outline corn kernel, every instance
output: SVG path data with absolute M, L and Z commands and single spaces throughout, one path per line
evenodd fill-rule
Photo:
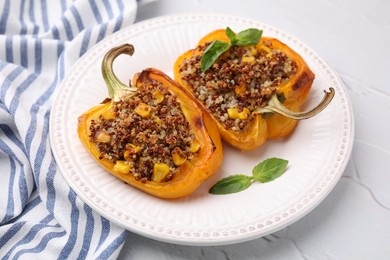
M 103 131 L 100 131 L 96 133 L 95 137 L 95 141 L 98 142 L 105 143 L 109 143 L 111 140 L 111 136 L 107 133 Z
M 193 140 L 190 145 L 190 152 L 194 153 L 198 151 L 200 148 L 200 144 L 197 140 Z
M 250 47 L 250 52 L 252 56 L 256 55 L 257 53 L 257 51 L 255 47 L 253 46 Z
M 141 147 L 139 146 L 133 145 L 135 144 L 128 143 L 125 147 L 126 151 L 124 152 L 124 156 L 125 160 L 128 160 L 132 158 L 132 155 L 136 154 L 141 151 Z
M 131 159 L 132 155 L 127 149 L 124 153 L 124 155 L 123 155 L 125 160 L 128 161 Z
M 238 118 L 238 112 L 237 108 L 231 108 L 227 109 L 227 110 L 229 117 L 229 118 L 234 119 Z
M 251 56 L 247 57 L 249 56 L 244 56 L 246 57 L 242 57 L 242 62 L 253 63 L 255 61 L 255 57 Z
M 240 94 L 244 93 L 246 89 L 245 85 L 244 84 L 240 84 L 242 85 L 236 87 L 235 89 L 235 93 L 239 95 Z
M 162 124 L 162 119 L 157 116 L 154 117 L 154 118 L 157 124 Z
M 238 118 L 241 119 L 245 119 L 249 116 L 250 112 L 248 108 L 244 108 L 243 111 L 238 114 Z
M 133 144 L 131 143 L 127 143 L 125 147 L 125 149 L 129 151 L 134 153 L 138 153 L 141 149 L 141 147 Z
M 114 119 L 116 116 L 115 112 L 113 110 L 109 110 L 105 112 L 102 114 L 102 115 L 105 120 L 107 120 Z
M 267 53 L 270 53 L 271 51 L 272 50 L 268 47 L 262 44 L 263 45 L 258 45 L 257 47 L 258 49 Z
M 136 110 L 134 110 L 136 114 L 137 114 L 143 118 L 148 117 L 150 115 L 152 108 L 148 105 L 144 103 L 140 103 L 135 109 Z
M 161 103 L 164 99 L 164 95 L 159 91 L 155 91 L 152 95 L 154 99 L 155 98 L 157 102 L 157 103 Z
M 156 182 L 160 182 L 164 180 L 168 174 L 170 170 L 168 165 L 164 163 L 158 163 L 154 164 L 152 180 Z
M 181 165 L 186 162 L 187 158 L 187 157 L 183 151 L 180 148 L 176 147 L 171 154 L 174 164 L 178 166 Z
M 130 165 L 125 162 L 126 161 L 119 160 L 117 161 L 116 162 L 114 168 L 115 171 L 122 173 L 129 173 L 130 171 Z

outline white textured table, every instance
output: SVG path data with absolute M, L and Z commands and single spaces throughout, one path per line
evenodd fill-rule
M 345 84 L 353 106 L 355 121 L 355 139 L 351 159 L 341 179 L 329 196 L 310 213 L 297 222 L 278 232 L 249 242 L 226 246 L 198 247 L 175 245 L 156 241 L 131 233 L 120 255 L 119 259 L 309 259 L 390 259 L 390 158 L 390 111 L 390 82 L 388 78 L 390 71 L 390 1 L 347 0 L 341 1 L 332 0 L 311 1 L 307 0 L 291 1 L 286 0 L 276 1 L 250 0 L 241 1 L 233 0 L 161 0 L 140 6 L 137 17 L 137 22 L 162 15 L 186 12 L 216 12 L 247 17 L 261 21 L 280 28 L 302 40 L 317 52 L 338 73 Z

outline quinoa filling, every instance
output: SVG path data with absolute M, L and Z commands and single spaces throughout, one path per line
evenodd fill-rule
M 252 112 L 259 108 L 266 106 L 272 95 L 276 93 L 280 84 L 292 77 L 296 71 L 297 67 L 296 63 L 289 58 L 279 50 L 273 49 L 266 45 L 254 46 L 233 46 L 218 58 L 216 62 L 206 71 L 202 73 L 200 63 L 202 54 L 210 43 L 206 43 L 198 47 L 193 56 L 186 58 L 179 68 L 181 78 L 186 81 L 187 85 L 192 88 L 192 91 L 196 98 L 202 102 L 204 106 L 226 129 L 234 131 L 242 131 L 249 123 L 253 117 Z
M 184 115 L 176 96 L 171 94 L 161 83 L 150 79 L 139 86 L 136 96 L 126 97 L 114 103 L 112 110 L 104 113 L 95 120 L 91 120 L 89 140 L 96 144 L 100 152 L 100 159 L 107 159 L 115 164 L 115 169 L 120 172 L 133 174 L 135 179 L 143 182 L 152 180 L 158 182 L 169 181 L 178 173 L 180 165 L 193 159 L 199 149 L 199 145 L 195 138 L 194 133 Z

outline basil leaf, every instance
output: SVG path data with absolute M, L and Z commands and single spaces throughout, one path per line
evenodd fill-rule
M 288 161 L 283 159 L 277 158 L 270 158 L 263 161 L 254 167 L 253 172 L 252 170 L 253 178 L 257 181 L 258 181 L 262 183 L 269 182 L 274 180 L 283 174 L 287 166 L 288 162 Z
M 249 176 L 240 174 L 238 175 L 232 175 L 224 178 L 217 182 L 209 191 L 209 193 L 214 194 L 229 194 L 236 193 L 242 191 L 246 189 L 251 185 L 253 177 Z
M 228 26 L 225 30 L 225 32 L 229 39 L 233 46 L 235 44 L 236 40 L 236 36 L 235 32 L 230 28 Z
M 259 41 L 262 35 L 263 31 L 253 28 L 247 29 L 238 33 L 237 36 L 231 28 L 227 27 L 225 30 L 225 32 L 230 41 L 229 43 L 217 40 L 212 42 L 206 49 L 203 54 L 201 60 L 201 68 L 202 72 L 203 72 L 210 68 L 222 53 L 226 51 L 233 45 L 239 46 L 243 46 L 256 45 Z
M 250 28 L 240 32 L 235 36 L 236 41 L 235 39 L 234 45 L 239 46 L 243 46 L 256 45 L 259 41 L 262 35 L 263 30 L 259 30 L 254 28 Z
M 226 42 L 220 41 L 216 41 L 212 42 L 206 49 L 203 54 L 201 60 L 201 69 L 203 72 L 210 68 L 221 54 L 228 50 L 230 48 L 231 44 Z

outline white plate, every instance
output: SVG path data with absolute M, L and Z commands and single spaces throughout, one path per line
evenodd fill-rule
M 272 26 L 256 21 L 238 17 L 210 14 L 187 14 L 162 17 L 146 21 L 127 27 L 102 41 L 84 55 L 76 64 L 59 89 L 52 107 L 50 126 L 50 135 L 52 146 L 59 168 L 65 179 L 83 201 L 104 217 L 129 230 L 150 238 L 173 243 L 193 245 L 217 245 L 241 242 L 260 237 L 276 231 L 296 221 L 310 211 L 322 201 L 337 183 L 345 168 L 349 158 L 353 142 L 354 130 L 352 111 L 344 86 L 333 70 L 312 50 L 296 38 Z M 101 61 L 105 53 L 111 48 L 126 42 L 135 45 L 135 55 L 130 58 L 125 55 L 119 56 L 114 65 L 114 70 L 123 82 L 127 82 L 136 73 L 147 67 L 155 67 L 171 75 L 175 59 L 186 50 L 194 48 L 200 38 L 212 30 L 228 26 L 237 31 L 251 27 L 264 29 L 263 35 L 277 37 L 301 54 L 316 75 L 307 105 L 311 107 L 323 97 L 323 90 L 333 86 L 337 94 L 327 109 L 315 117 L 301 122 L 290 137 L 283 140 L 271 141 L 251 152 L 241 152 L 224 145 L 225 157 L 221 168 L 217 174 L 207 181 L 191 196 L 177 200 L 164 200 L 153 197 L 125 184 L 102 169 L 90 156 L 79 141 L 76 130 L 78 116 L 99 103 L 108 95 L 100 70 Z M 250 174 L 254 165 L 268 157 L 279 157 L 289 160 L 289 166 L 284 175 L 272 182 L 264 184 L 254 184 L 248 189 L 242 192 L 230 195 L 209 195 L 208 188 L 223 176 L 239 173 Z

